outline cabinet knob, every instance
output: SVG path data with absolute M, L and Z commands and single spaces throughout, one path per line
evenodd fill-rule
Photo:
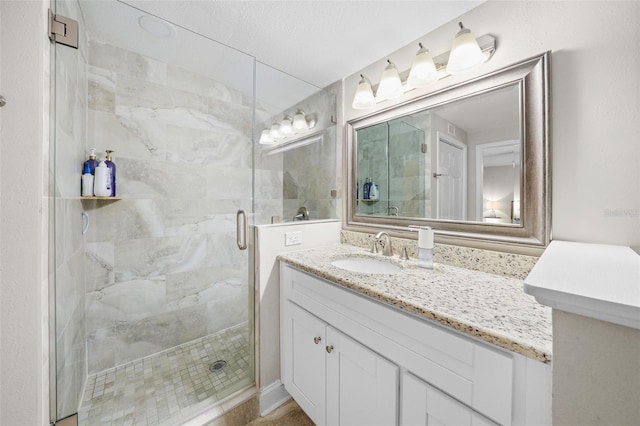
M 313 340 L 315 344 L 319 344 L 321 341 L 321 337 L 314 337 L 314 339 Z
M 327 345 L 326 347 L 326 351 L 329 353 L 331 353 L 333 349 L 333 345 Z

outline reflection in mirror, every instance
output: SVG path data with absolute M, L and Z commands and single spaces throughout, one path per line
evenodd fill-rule
M 521 167 L 520 89 L 518 83 L 507 86 L 356 130 L 357 178 L 357 202 L 356 215 L 375 215 L 445 220 L 485 222 L 496 224 L 519 224 Z M 376 187 L 379 196 L 371 197 L 371 186 Z
M 520 223 L 520 184 L 521 180 L 520 141 L 515 140 L 502 141 L 485 143 L 476 146 L 476 183 L 477 187 L 476 194 L 476 220 L 489 223 Z
M 391 106 L 376 113 L 347 122 L 347 208 L 344 229 L 364 232 L 379 232 L 382 228 L 399 236 L 410 237 L 409 226 L 430 226 L 435 229 L 438 241 L 512 252 L 537 254 L 550 240 L 550 183 L 548 155 L 548 52 L 471 80 L 438 90 L 409 102 Z

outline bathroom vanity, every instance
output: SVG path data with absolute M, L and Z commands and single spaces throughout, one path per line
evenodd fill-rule
M 336 245 L 281 255 L 281 375 L 286 389 L 317 425 L 424 425 L 428 424 L 475 425 L 538 425 L 551 424 L 551 311 L 523 293 L 521 280 L 439 264 L 432 270 L 420 269 L 415 263 L 368 253 L 362 249 L 347 245 Z M 373 274 L 346 270 L 331 263 L 346 259 L 357 259 L 394 264 L 397 272 Z

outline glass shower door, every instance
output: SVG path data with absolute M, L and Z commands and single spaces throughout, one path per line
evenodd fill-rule
M 79 411 L 79 424 L 96 425 L 128 421 L 153 424 L 202 409 L 253 383 L 253 280 L 250 274 L 251 250 L 239 250 L 236 243 L 236 211 L 244 209 L 252 221 L 253 186 L 252 153 L 254 58 L 114 0 L 97 2 L 56 1 L 56 12 L 80 21 L 80 49 L 55 45 L 55 117 L 52 123 L 56 135 L 52 155 L 54 230 L 52 234 L 55 318 L 52 362 L 55 374 L 52 419 L 60 419 Z M 107 149 L 113 150 L 117 173 L 117 199 L 80 198 L 80 168 L 90 148 L 96 148 L 100 160 Z
M 430 195 L 425 189 L 425 183 L 430 180 L 425 168 L 430 154 L 426 149 L 425 133 L 426 132 L 400 119 L 389 122 L 388 148 L 389 152 L 389 210 L 390 214 L 408 217 L 430 217 L 425 212 Z

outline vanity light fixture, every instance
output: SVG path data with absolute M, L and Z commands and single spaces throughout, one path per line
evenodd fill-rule
M 387 65 L 383 71 L 378 89 L 376 95 L 377 101 L 400 97 L 404 93 L 399 73 L 394 63 L 387 59 Z
M 368 78 L 361 74 L 360 73 L 361 79 L 358 84 L 354 98 L 351 106 L 355 109 L 367 109 L 371 108 L 375 106 L 375 100 L 371 84 Z
M 454 38 L 447 65 L 446 70 L 449 74 L 456 75 L 469 71 L 480 65 L 486 60 L 480 48 L 476 39 L 469 29 L 465 28 L 462 22 L 459 22 L 460 29 Z
M 412 65 L 407 82 L 408 85 L 415 88 L 426 86 L 438 80 L 438 72 L 430 52 L 419 42 L 419 49 L 417 52 Z
M 487 34 L 476 39 L 463 24 L 459 22 L 460 29 L 454 38 L 451 50 L 434 57 L 419 43 L 420 48 L 417 53 L 410 70 L 399 73 L 394 64 L 389 60 L 376 91 L 369 79 L 362 74 L 353 99 L 352 108 L 361 110 L 373 108 L 379 102 L 389 99 L 394 99 L 413 89 L 426 86 L 450 75 L 455 75 L 470 71 L 488 60 L 496 50 L 495 38 Z M 403 78 L 408 75 L 406 82 L 401 81 L 401 74 Z

